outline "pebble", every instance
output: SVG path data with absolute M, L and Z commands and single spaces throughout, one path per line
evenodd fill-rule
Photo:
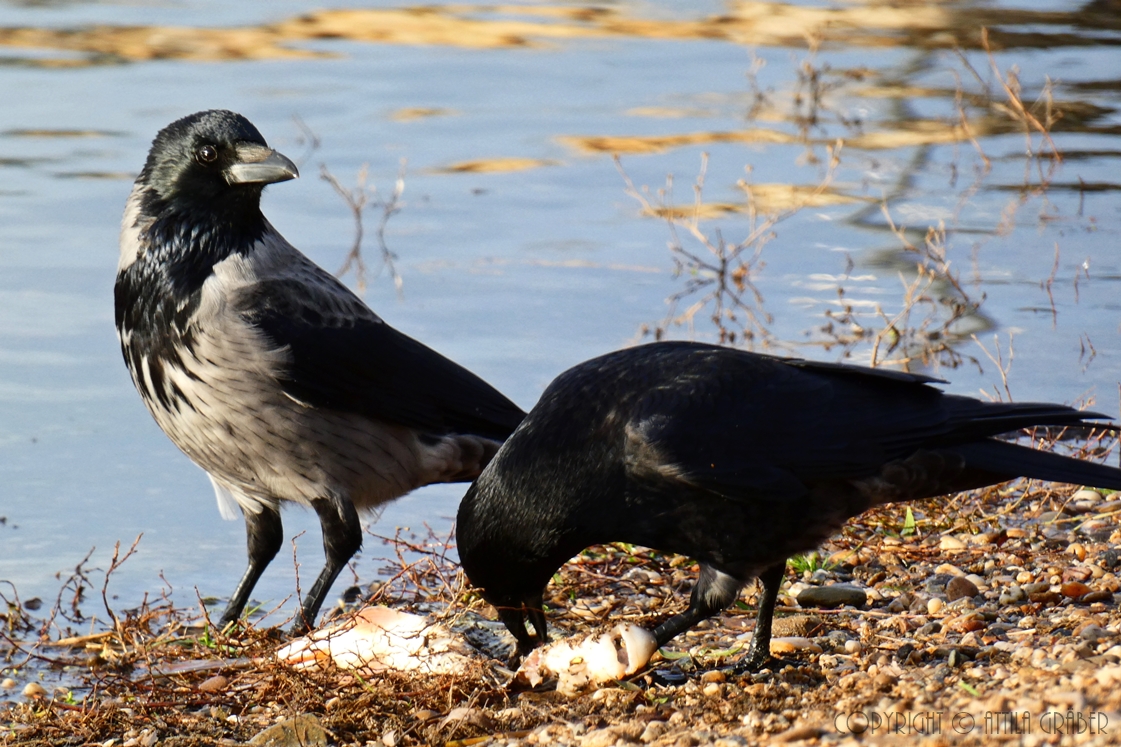
M 822 648 L 817 644 L 808 638 L 796 637 L 782 637 L 778 638 L 772 638 L 770 642 L 770 650 L 772 654 L 785 654 L 801 652 L 822 653 Z
M 24 697 L 36 699 L 42 698 L 46 696 L 47 692 L 43 686 L 36 682 L 30 682 L 23 688 L 22 693 Z
M 788 637 L 792 636 L 803 637 L 811 637 L 820 631 L 824 626 L 823 620 L 818 616 L 802 614 L 796 614 L 783 617 L 775 617 L 772 623 L 772 635 L 776 637 Z
M 4 678 L 0 683 L 0 689 L 9 690 L 14 689 L 19 685 L 14 679 L 10 678 Z
M 1083 597 L 1093 591 L 1086 584 L 1076 581 L 1061 584 L 1061 594 L 1067 598 L 1078 599 Z
M 823 735 L 825 731 L 821 728 L 816 726 L 796 726 L 785 732 L 776 735 L 770 740 L 775 743 L 785 743 L 809 740 L 814 740 Z
M 221 675 L 216 675 L 211 677 L 199 684 L 198 689 L 203 692 L 214 693 L 225 690 L 229 682 L 227 678 Z
M 1077 633 L 1078 637 L 1090 642 L 1095 642 L 1109 635 L 1109 633 L 1100 626 L 1092 623 L 1082 627 Z
M 918 634 L 922 636 L 930 636 L 939 634 L 942 630 L 942 624 L 936 621 L 932 621 L 920 627 L 916 632 Z
M 726 681 L 726 676 L 724 672 L 720 670 L 710 670 L 702 674 L 700 679 L 702 683 L 722 683 Z
M 937 598 L 932 598 L 927 603 L 927 610 L 929 614 L 936 615 L 940 613 L 945 605 L 941 599 Z
M 966 544 L 959 539 L 951 535 L 943 535 L 940 539 L 939 547 L 942 552 L 958 552 L 966 549 Z
M 847 653 L 852 655 L 859 654 L 862 650 L 862 644 L 856 640 L 847 640 L 844 644 L 844 649 Z
M 1121 565 L 1121 549 L 1109 548 L 1101 552 L 1096 559 L 1099 565 L 1106 569 L 1113 569 Z
M 1013 584 L 1001 593 L 998 600 L 1000 604 L 1005 606 L 1022 602 L 1026 597 L 1026 595 L 1020 586 Z
M 963 598 L 971 598 L 979 594 L 979 590 L 976 584 L 966 577 L 962 576 L 953 578 L 945 587 L 946 596 L 949 601 L 953 601 Z
M 1101 501 L 1102 497 L 1100 493 L 1094 490 L 1084 488 L 1075 492 L 1071 497 L 1071 502 L 1083 502 L 1096 503 Z
M 797 601 L 800 606 L 807 608 L 833 608 L 848 605 L 860 608 L 866 604 L 867 596 L 864 590 L 857 587 L 845 584 L 835 584 L 828 586 L 812 586 L 801 591 L 797 596 Z

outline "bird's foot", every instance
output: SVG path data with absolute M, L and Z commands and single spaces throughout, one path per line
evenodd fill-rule
M 312 627 L 307 622 L 305 617 L 301 614 L 297 614 L 296 618 L 292 625 L 289 629 L 287 634 L 289 638 L 297 638 L 306 635 L 311 632 Z
M 798 667 L 802 665 L 800 661 L 779 658 L 752 650 L 733 665 L 732 670 L 735 674 L 755 673 L 767 669 L 778 672 L 787 666 Z

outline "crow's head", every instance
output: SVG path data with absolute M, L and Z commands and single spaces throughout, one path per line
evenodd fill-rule
M 501 620 L 517 640 L 517 655 L 523 655 L 547 640 L 546 622 L 543 610 L 543 593 L 549 580 L 567 557 L 558 562 L 549 550 L 555 549 L 537 535 L 540 523 L 506 512 L 508 508 L 516 504 L 501 493 L 501 487 L 483 477 L 470 487 L 460 505 L 456 526 L 457 549 L 466 575 L 488 603 L 494 606 Z M 537 635 L 531 635 L 526 628 L 527 617 Z
M 146 163 L 137 181 L 145 188 L 143 211 L 153 216 L 168 212 L 203 212 L 217 214 L 259 209 L 261 191 L 265 185 L 297 178 L 298 170 L 291 160 L 268 147 L 262 135 L 245 117 L 231 111 L 211 110 L 190 115 L 174 122 L 161 130 L 154 140 Z

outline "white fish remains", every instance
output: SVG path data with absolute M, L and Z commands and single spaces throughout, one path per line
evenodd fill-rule
M 459 635 L 423 616 L 407 613 L 381 606 L 363 608 L 352 618 L 316 631 L 293 641 L 277 651 L 277 660 L 299 669 L 321 668 L 330 660 L 339 668 L 378 672 L 387 670 L 410 671 L 432 674 L 465 674 L 471 662 L 481 660 Z
M 557 677 L 557 691 L 572 696 L 592 686 L 623 678 L 641 670 L 657 650 L 656 640 L 648 630 L 631 623 L 623 623 L 608 632 L 560 640 L 534 650 L 527 655 L 516 674 L 515 679 L 532 687 L 552 677 Z

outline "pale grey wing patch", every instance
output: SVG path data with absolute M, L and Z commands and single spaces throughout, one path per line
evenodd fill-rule
M 468 481 L 477 477 L 498 451 L 501 443 L 478 436 L 457 434 L 443 437 L 431 446 L 420 444 L 422 450 L 420 463 L 426 483 Z
M 218 482 L 213 475 L 207 473 L 214 489 L 219 512 L 223 519 L 229 521 L 236 520 L 239 516 L 239 502 L 235 497 L 232 491 L 227 487 Z
M 688 477 L 685 469 L 680 465 L 673 463 L 667 455 L 654 443 L 649 434 L 650 420 L 636 422 L 631 421 L 627 423 L 624 429 L 624 460 L 626 468 L 631 477 L 638 480 L 647 480 L 681 482 L 692 484 Z

